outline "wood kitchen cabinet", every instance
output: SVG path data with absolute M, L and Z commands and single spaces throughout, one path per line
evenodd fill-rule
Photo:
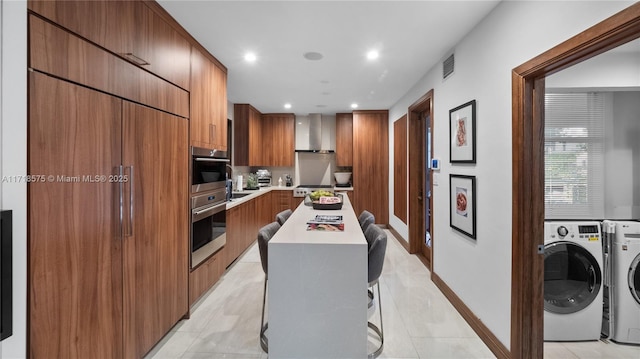
M 262 153 L 265 149 L 261 142 L 266 139 L 262 131 L 262 114 L 252 106 L 248 104 L 234 104 L 234 118 L 233 122 L 234 130 L 234 166 L 260 166 L 264 165 Z
M 354 189 L 353 196 L 353 205 L 357 214 L 366 209 L 375 215 L 376 223 L 388 224 L 388 179 L 389 163 L 388 118 L 388 110 L 376 110 L 374 111 L 353 111 L 353 169 L 352 180 Z
M 189 308 L 218 281 L 224 272 L 226 267 L 225 263 L 226 253 L 226 245 L 225 247 L 203 262 L 196 268 L 192 270 L 189 276 Z
M 286 167 L 294 166 L 295 138 L 295 115 L 287 113 L 283 114 L 262 114 L 250 104 L 234 104 L 234 166 L 263 166 Z
M 262 115 L 262 122 L 261 126 L 263 138 L 269 140 L 269 145 L 262 148 L 262 157 L 263 165 L 267 166 L 282 167 L 294 167 L 295 139 L 294 137 L 295 133 L 295 115 L 291 113 L 280 114 L 272 113 Z
M 191 55 L 191 116 L 190 120 L 191 132 L 191 142 L 192 146 L 212 149 L 227 150 L 227 100 L 226 91 L 227 77 L 226 68 L 220 67 L 194 46 Z
M 85 1 L 51 0 L 28 0 L 29 9 L 138 66 L 184 89 L 189 91 L 189 68 L 191 45 L 175 28 L 163 19 L 171 17 L 159 6 L 153 6 L 143 1 Z
M 353 114 L 349 113 L 336 113 L 336 166 L 341 167 L 349 167 L 353 166 Z
M 90 358 L 99 353 L 105 357 L 140 358 L 187 312 L 188 260 L 188 161 L 187 120 L 36 72 L 29 72 L 29 146 L 28 173 L 43 175 L 46 179 L 28 185 L 28 249 L 29 357 L 34 358 L 62 357 L 67 358 Z

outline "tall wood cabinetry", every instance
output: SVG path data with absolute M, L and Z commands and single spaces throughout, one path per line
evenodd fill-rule
M 353 172 L 352 176 L 354 191 L 353 196 L 355 213 L 367 210 L 373 213 L 376 218 L 376 223 L 388 224 L 388 191 L 389 152 L 388 137 L 388 110 L 377 110 L 373 111 L 353 111 Z
M 133 16 L 125 9 L 131 5 L 134 14 L 147 13 L 137 20 L 149 29 L 164 28 L 145 2 L 77 1 L 29 1 L 29 66 L 28 173 L 40 175 L 28 187 L 28 354 L 30 358 L 91 358 L 142 358 L 188 311 L 189 240 L 189 121 L 189 62 L 181 72 L 173 67 L 181 65 L 169 60 L 155 73 L 114 51 L 111 42 L 119 36 L 124 43 L 141 40 L 131 34 L 129 27 L 103 27 L 103 15 L 115 19 L 120 9 L 121 20 L 127 22 Z M 175 38 L 168 43 L 183 43 Z M 61 22 L 56 25 L 43 18 Z M 149 40 L 158 45 L 153 35 Z
M 336 166 L 343 167 L 351 167 L 353 164 L 353 115 L 350 113 L 336 113 Z
M 106 357 L 141 358 L 187 311 L 187 257 L 188 209 L 186 201 L 188 178 L 187 120 L 35 72 L 30 74 L 29 119 L 29 172 L 46 175 L 44 182 L 30 183 L 28 192 L 29 220 L 29 323 L 30 358 L 56 357 L 85 358 L 100 353 Z
M 193 146 L 212 149 L 227 150 L 227 112 L 226 89 L 227 77 L 226 68 L 211 59 L 193 46 L 191 54 L 191 116 L 190 120 L 191 130 L 191 142 Z

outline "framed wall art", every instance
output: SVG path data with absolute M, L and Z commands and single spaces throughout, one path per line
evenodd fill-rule
M 476 240 L 476 198 L 475 194 L 476 184 L 476 176 L 471 176 L 450 174 L 450 226 L 454 229 Z
M 476 101 L 473 100 L 462 105 L 450 110 L 450 163 L 476 163 L 476 147 L 475 143 L 476 139 Z

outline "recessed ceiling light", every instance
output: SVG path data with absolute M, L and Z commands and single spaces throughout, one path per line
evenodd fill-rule
M 285 109 L 289 109 L 293 106 L 289 103 L 285 103 L 284 106 Z
M 323 56 L 321 53 L 315 52 L 308 52 L 303 54 L 303 57 L 309 60 L 315 61 L 320 60 L 324 57 Z
M 246 53 L 244 57 L 245 61 L 250 62 L 255 62 L 257 59 L 256 55 L 254 53 L 248 52 L 250 53 Z
M 323 104 L 319 104 L 315 106 L 319 108 L 323 108 L 327 107 L 327 106 Z
M 374 60 L 378 58 L 379 56 L 379 55 L 378 51 L 374 50 L 370 50 L 366 55 L 368 60 Z
M 358 107 L 358 104 L 356 103 L 352 103 L 351 105 L 351 109 L 352 108 L 354 109 Z

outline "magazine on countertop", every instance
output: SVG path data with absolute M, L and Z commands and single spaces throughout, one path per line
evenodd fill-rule
M 310 219 L 312 220 L 307 221 L 307 224 L 339 224 L 343 223 L 343 216 L 341 215 L 316 215 L 315 218 Z
M 332 231 L 343 231 L 344 229 L 343 217 L 340 215 L 316 215 L 315 217 L 307 222 L 307 230 Z
M 335 224 L 323 223 L 312 223 L 307 225 L 307 229 L 308 231 L 312 230 L 319 231 L 344 231 L 344 223 Z

